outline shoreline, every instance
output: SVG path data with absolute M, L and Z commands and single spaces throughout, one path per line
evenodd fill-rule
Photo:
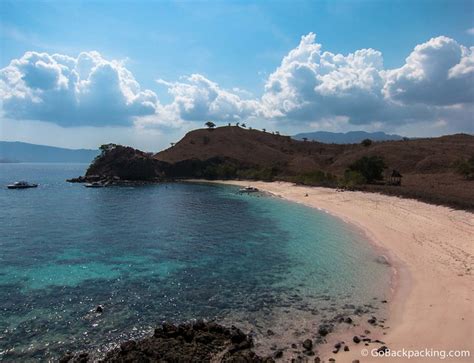
M 468 350 L 474 357 L 474 314 L 472 266 L 474 258 L 472 254 L 473 248 L 471 240 L 474 233 L 474 213 L 427 204 L 416 200 L 358 191 L 348 191 L 340 192 L 327 188 L 300 186 L 285 182 L 268 182 L 189 180 L 191 182 L 214 183 L 241 186 L 251 184 L 263 191 L 284 199 L 324 211 L 363 231 L 375 248 L 385 253 L 394 272 L 393 289 L 388 307 L 389 315 L 387 323 L 390 328 L 382 338 L 391 350 L 426 350 L 453 351 Z M 341 352 L 336 355 L 322 348 L 322 357 L 351 362 L 358 359 L 364 362 L 403 361 L 408 358 L 384 358 L 371 356 L 371 347 L 353 346 L 350 352 Z M 459 358 L 446 357 L 446 361 L 466 362 L 471 361 L 469 357 Z M 364 348 L 369 349 L 369 356 L 363 356 L 360 351 Z M 436 358 L 420 358 L 420 361 L 440 360 Z M 337 338 L 348 341 L 347 333 Z

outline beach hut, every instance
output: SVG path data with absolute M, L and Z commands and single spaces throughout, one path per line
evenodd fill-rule
M 391 185 L 395 185 L 400 186 L 401 184 L 401 180 L 402 176 L 399 171 L 398 171 L 394 169 L 391 174 L 389 178 L 389 184 Z

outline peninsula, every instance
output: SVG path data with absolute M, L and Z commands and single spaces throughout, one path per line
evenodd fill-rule
M 77 182 L 104 180 L 149 182 L 163 180 L 190 179 L 231 179 L 292 182 L 299 184 L 375 192 L 417 199 L 425 202 L 472 210 L 474 206 L 474 188 L 471 159 L 474 154 L 474 135 L 459 134 L 433 138 L 374 142 L 368 139 L 358 144 L 326 144 L 317 142 L 296 140 L 290 137 L 264 131 L 247 129 L 236 126 L 225 126 L 216 128 L 200 129 L 189 132 L 178 142 L 167 149 L 155 154 L 147 153 L 128 147 L 112 144 L 101 146 L 102 152 L 89 167 L 85 176 L 71 180 Z M 391 180 L 395 174 L 396 181 Z M 372 167 L 376 168 L 374 175 Z

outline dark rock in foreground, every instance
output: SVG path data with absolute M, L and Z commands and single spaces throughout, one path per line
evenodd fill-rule
M 198 322 L 175 325 L 165 323 L 159 328 L 155 329 L 154 335 L 138 341 L 129 341 L 122 343 L 120 347 L 108 352 L 101 362 L 226 362 L 273 362 L 273 358 L 263 358 L 255 354 L 251 349 L 253 345 L 252 338 L 235 327 L 228 328 L 212 322 L 196 321 Z M 91 362 L 98 360 L 87 353 L 82 352 L 74 354 L 67 354 L 59 361 L 63 363 Z

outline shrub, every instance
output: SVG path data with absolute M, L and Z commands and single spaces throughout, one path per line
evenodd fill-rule
M 361 143 L 364 147 L 368 147 L 372 145 L 372 143 L 373 143 L 371 139 L 364 139 Z
M 386 167 L 384 159 L 378 156 L 373 156 L 369 157 L 365 156 L 348 166 L 348 171 L 352 171 L 360 173 L 365 179 L 368 184 L 377 180 L 383 180 L 383 171 Z
M 300 174 L 290 178 L 290 181 L 300 184 L 316 186 L 330 186 L 335 185 L 337 181 L 337 177 L 330 173 L 325 173 L 319 170 L 309 172 L 302 174 Z
M 270 168 L 254 168 L 242 169 L 237 171 L 237 176 L 242 179 L 260 180 L 265 181 L 273 181 L 275 176 L 278 174 L 278 168 L 274 167 Z
M 353 187 L 357 185 L 361 185 L 366 183 L 367 181 L 366 179 L 360 172 L 356 171 L 346 170 L 344 174 L 344 177 L 341 184 L 346 187 Z
M 456 172 L 464 177 L 465 179 L 470 180 L 474 180 L 474 156 L 473 156 L 468 159 L 461 159 L 456 162 L 454 166 L 455 166 Z

